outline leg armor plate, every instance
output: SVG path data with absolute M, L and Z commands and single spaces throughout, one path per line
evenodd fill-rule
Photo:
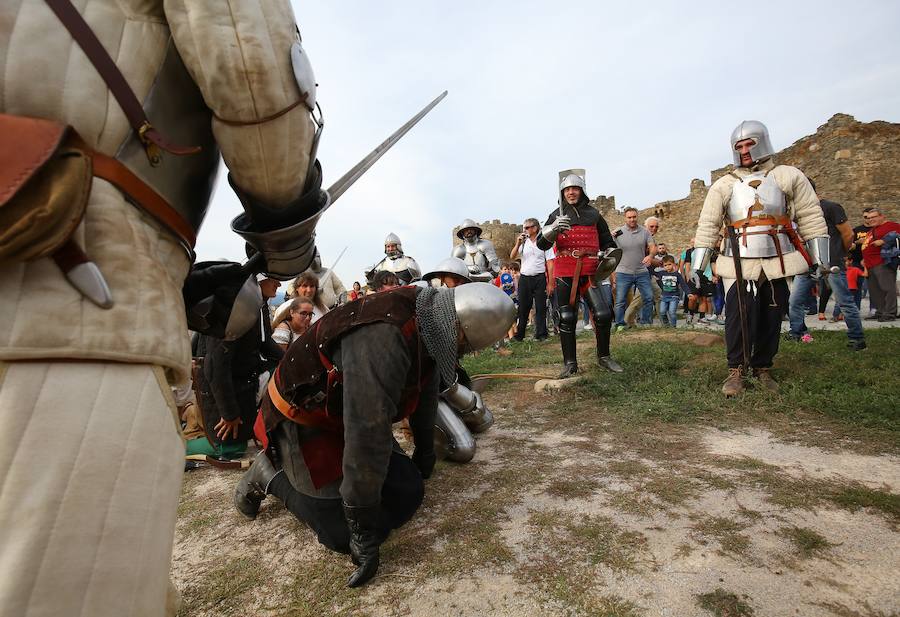
M 465 463 L 471 460 L 475 454 L 475 441 L 470 431 L 449 405 L 443 400 L 439 400 L 435 422 L 435 450 L 438 457 L 461 463 Z

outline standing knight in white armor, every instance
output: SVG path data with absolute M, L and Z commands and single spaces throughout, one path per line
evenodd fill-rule
M 385 258 L 377 263 L 365 273 L 367 279 L 370 285 L 376 272 L 383 271 L 388 271 L 397 275 L 401 285 L 407 285 L 421 278 L 421 270 L 415 259 L 404 254 L 400 239 L 395 233 L 389 233 L 386 237 L 384 243 Z
M 493 243 L 489 240 L 481 238 L 482 229 L 471 219 L 465 219 L 460 225 L 456 234 L 463 242 L 452 249 L 451 256 L 462 259 L 465 263 L 473 281 L 478 282 L 490 282 L 499 274 L 500 264 Z
M 696 278 L 705 270 L 719 241 L 719 233 L 724 223 L 726 231 L 723 254 L 716 261 L 717 274 L 723 279 L 726 296 L 726 341 L 729 375 L 722 388 L 723 394 L 733 396 L 743 392 L 746 372 L 749 368 L 760 385 L 776 391 L 779 386 L 769 373 L 779 346 L 782 317 L 787 312 L 789 298 L 788 277 L 807 272 L 811 268 L 820 269 L 829 263 L 829 241 L 826 223 L 814 189 L 801 171 L 794 167 L 775 164 L 772 159 L 774 153 L 766 127 L 759 121 L 744 121 L 733 131 L 730 142 L 734 161 L 734 170 L 718 179 L 710 188 L 700 214 L 691 267 Z
M 5 170 L 52 127 L 70 124 L 81 138 L 60 157 L 65 165 L 78 165 L 84 217 L 73 219 L 61 250 L 0 260 L 0 421 L 13 440 L 0 451 L 0 615 L 162 615 L 167 608 L 168 576 L 185 453 L 169 385 L 188 379 L 191 357 L 182 287 L 191 266 L 193 239 L 206 210 L 221 152 L 244 211 L 232 225 L 266 260 L 256 260 L 270 275 L 286 280 L 307 268 L 313 256 L 315 224 L 330 199 L 320 188 L 321 172 L 314 159 L 318 135 L 314 83 L 288 0 L 251 3 L 223 0 L 92 0 L 88 2 L 7 0 L 0 4 L 0 159 Z M 197 279 L 206 289 L 184 288 L 186 300 L 218 295 L 220 273 L 240 283 L 248 275 L 236 264 L 198 270 Z M 38 174 L 25 185 L 52 197 L 65 183 Z

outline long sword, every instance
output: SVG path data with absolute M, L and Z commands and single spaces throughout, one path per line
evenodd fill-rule
M 442 100 L 447 96 L 449 92 L 445 90 L 371 152 L 327 189 L 330 199 L 327 209 L 379 159 Z M 256 253 L 241 267 L 248 274 L 255 272 L 263 261 L 262 253 Z
M 327 189 L 330 196 L 332 204 L 382 156 L 442 100 L 448 95 L 446 90 L 437 97 L 396 131 Z
M 345 246 L 332 265 L 320 279 L 319 282 L 320 289 L 324 283 L 329 280 L 333 273 L 336 266 L 346 251 L 350 246 Z

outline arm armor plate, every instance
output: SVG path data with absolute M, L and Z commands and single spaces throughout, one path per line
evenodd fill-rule
M 703 273 L 710 262 L 712 255 L 712 249 L 704 247 L 700 248 L 695 248 L 692 255 L 692 261 L 691 268 L 692 272 L 696 272 Z
M 246 212 L 232 220 L 232 229 L 245 240 L 254 252 L 262 253 L 266 261 L 266 273 L 275 279 L 288 280 L 308 269 L 316 253 L 315 244 L 315 230 L 318 220 L 331 203 L 329 194 L 321 189 L 321 168 L 316 160 L 316 177 L 310 190 L 287 208 L 277 210 L 266 207 L 239 189 L 229 176 L 229 181 L 241 200 Z
M 441 397 L 458 415 L 472 432 L 479 433 L 488 429 L 493 423 L 493 415 L 486 407 L 480 394 L 474 392 L 457 382 L 441 393 Z
M 830 265 L 830 237 L 817 237 L 806 241 L 805 246 L 814 266 L 817 266 L 824 270 L 828 270 Z

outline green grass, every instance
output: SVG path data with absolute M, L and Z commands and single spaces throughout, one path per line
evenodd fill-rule
M 781 528 L 780 533 L 788 539 L 793 545 L 798 556 L 805 559 L 821 555 L 834 545 L 827 541 L 827 539 L 812 529 L 793 526 Z
M 750 617 L 755 614 L 753 608 L 743 601 L 736 595 L 719 588 L 712 592 L 696 595 L 696 604 L 701 608 L 710 612 L 717 617 Z
M 614 335 L 613 356 L 627 369 L 624 374 L 613 374 L 597 369 L 591 334 L 578 338 L 580 367 L 587 378 L 568 391 L 554 396 L 558 406 L 571 406 L 571 398 L 590 401 L 632 422 L 659 420 L 670 423 L 685 423 L 700 420 L 711 422 L 728 417 L 762 417 L 766 415 L 807 413 L 836 423 L 840 426 L 871 429 L 889 433 L 887 440 L 897 447 L 900 422 L 895 393 L 900 392 L 900 373 L 896 369 L 896 350 L 900 345 L 900 329 L 886 328 L 869 333 L 869 349 L 861 353 L 847 351 L 844 332 L 818 332 L 815 344 L 801 345 L 783 341 L 772 372 L 781 385 L 780 393 L 773 394 L 760 388 L 751 388 L 741 396 L 726 400 L 719 391 L 726 374 L 724 346 L 701 347 L 691 343 L 694 332 L 678 332 L 671 338 L 647 340 L 648 335 L 673 336 L 660 328 Z M 561 359 L 558 342 L 553 339 L 543 343 L 514 343 L 511 347 L 513 354 L 506 358 L 488 350 L 463 361 L 469 373 L 552 372 L 547 365 L 559 366 Z
M 881 512 L 896 522 L 900 522 L 900 495 L 861 486 L 852 486 L 835 489 L 827 498 L 835 504 L 854 512 L 861 508 L 871 508 Z
M 258 558 L 241 557 L 229 560 L 223 559 L 203 575 L 190 583 L 183 591 L 183 605 L 178 615 L 191 615 L 201 610 L 218 615 L 243 615 L 243 607 L 247 595 L 264 584 L 268 577 L 268 569 Z
M 693 529 L 698 542 L 703 543 L 712 538 L 718 542 L 722 553 L 740 557 L 746 556 L 750 546 L 750 539 L 741 533 L 748 525 L 725 517 L 706 517 L 694 524 Z

